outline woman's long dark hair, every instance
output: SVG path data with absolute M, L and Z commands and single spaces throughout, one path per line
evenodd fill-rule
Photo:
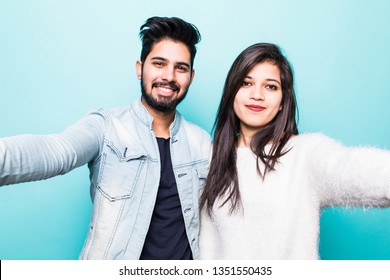
M 296 97 L 294 92 L 293 69 L 277 45 L 266 43 L 259 43 L 246 48 L 234 61 L 227 75 L 219 108 L 214 126 L 214 141 L 209 173 L 201 198 L 200 207 L 207 207 L 207 211 L 210 215 L 215 201 L 222 196 L 226 197 L 221 206 L 230 201 L 230 213 L 240 206 L 241 202 L 236 165 L 236 151 L 238 138 L 240 130 L 240 122 L 233 109 L 234 99 L 245 78 L 254 66 L 263 62 L 272 62 L 279 68 L 282 87 L 282 110 L 278 112 L 274 120 L 254 135 L 250 145 L 251 149 L 257 156 L 257 161 L 261 160 L 265 167 L 262 173 L 257 165 L 258 173 L 264 178 L 267 173 L 275 169 L 275 165 L 280 157 L 288 152 L 283 149 L 291 135 L 298 135 L 296 116 L 297 112 Z M 270 151 L 265 152 L 265 146 L 272 142 Z

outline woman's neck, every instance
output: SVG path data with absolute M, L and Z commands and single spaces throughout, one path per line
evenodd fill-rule
M 241 131 L 238 137 L 237 147 L 250 147 L 251 141 L 253 137 L 254 134 L 242 133 Z

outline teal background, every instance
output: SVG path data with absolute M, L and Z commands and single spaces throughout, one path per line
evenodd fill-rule
M 211 131 L 226 74 L 233 60 L 245 47 L 257 42 L 272 42 L 281 45 L 294 67 L 300 116 L 299 124 L 300 132 L 322 132 L 349 145 L 367 145 L 390 149 L 389 73 L 390 59 L 390 2 L 386 0 L 354 1 L 341 0 L 315 1 L 210 1 L 123 1 L 77 0 L 58 1 L 42 0 L 28 1 L 16 0 L 10 1 L 0 0 L 0 137 L 26 133 L 46 134 L 59 132 L 86 114 L 90 109 L 128 104 L 139 96 L 139 84 L 135 72 L 135 62 L 140 52 L 139 27 L 150 16 L 179 16 L 197 25 L 203 37 L 195 63 L 196 75 L 188 96 L 179 109 L 190 120 Z M 8 186 L 0 188 L 0 259 L 76 259 L 81 249 L 87 230 L 91 210 L 87 167 L 84 166 L 66 175 L 44 181 Z M 322 212 L 320 252 L 322 259 L 390 259 L 390 210 L 373 210 L 331 208 Z

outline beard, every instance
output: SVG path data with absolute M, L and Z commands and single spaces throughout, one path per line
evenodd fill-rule
M 175 98 L 167 97 L 161 97 L 158 99 L 154 97 L 153 97 L 151 93 L 147 93 L 146 87 L 143 80 L 143 76 L 142 74 L 141 83 L 141 90 L 142 96 L 146 103 L 151 107 L 161 112 L 171 112 L 175 110 L 176 110 L 177 105 L 184 99 L 188 91 L 188 86 L 185 90 L 181 97 L 173 97 Z M 163 84 L 164 85 L 169 85 L 172 89 L 176 89 L 178 92 L 180 89 L 176 84 L 175 82 L 157 83 L 157 82 L 152 84 L 152 88 L 159 85 Z

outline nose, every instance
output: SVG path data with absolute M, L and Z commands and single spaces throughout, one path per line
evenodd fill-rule
M 176 79 L 175 71 L 174 67 L 165 67 L 161 75 L 161 77 L 163 80 L 170 81 L 175 81 Z
M 253 88 L 250 93 L 250 99 L 259 100 L 264 100 L 264 93 L 262 88 L 260 87 L 253 87 Z

